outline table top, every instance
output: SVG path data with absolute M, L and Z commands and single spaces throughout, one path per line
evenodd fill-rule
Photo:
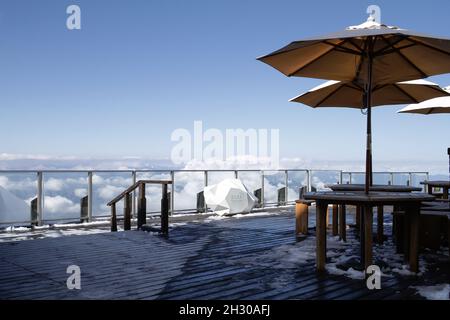
M 360 192 L 324 191 L 326 192 L 313 192 L 305 193 L 304 198 L 310 200 L 323 201 L 330 204 L 343 204 L 374 205 L 388 205 L 414 203 L 420 203 L 426 201 L 432 201 L 436 198 L 431 195 L 423 193 L 388 192 L 371 192 L 367 194 Z
M 420 182 L 420 184 L 427 185 L 434 187 L 450 187 L 450 181 L 443 180 L 441 181 L 436 180 L 434 181 L 427 180 L 425 181 Z
M 407 186 L 401 185 L 371 185 L 369 191 L 386 192 L 405 192 L 422 191 L 422 188 L 418 187 Z M 365 184 L 330 184 L 325 186 L 335 191 L 365 191 Z

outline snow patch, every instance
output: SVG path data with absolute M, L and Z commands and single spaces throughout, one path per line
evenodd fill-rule
M 438 284 L 440 285 L 430 286 L 412 286 L 412 288 L 416 289 L 420 295 L 424 297 L 429 300 L 450 300 L 450 284 Z

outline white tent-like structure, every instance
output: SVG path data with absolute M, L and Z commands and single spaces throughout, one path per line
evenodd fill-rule
M 251 211 L 257 202 L 257 200 L 255 196 L 247 190 L 243 183 L 238 179 L 226 179 L 215 185 L 208 186 L 204 188 L 204 196 L 206 204 L 216 213 L 220 215 L 231 214 L 246 213 Z
M 435 114 L 450 113 L 450 97 L 437 97 L 439 98 L 430 99 L 417 104 L 411 104 L 398 111 L 398 113 L 412 113 L 428 115 L 429 114 Z M 448 87 L 442 88 L 446 91 L 450 93 L 450 86 L 446 86 Z
M 0 186 L 0 223 L 10 222 L 25 221 L 30 220 L 30 206 L 26 202 L 10 192 L 4 188 Z

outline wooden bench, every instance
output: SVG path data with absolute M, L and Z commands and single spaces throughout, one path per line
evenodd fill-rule
M 300 189 L 300 199 L 296 200 L 295 210 L 296 224 L 295 232 L 296 236 L 301 234 L 306 235 L 308 234 L 309 216 L 309 207 L 316 201 L 312 200 L 307 200 L 303 199 L 303 195 L 307 190 L 305 186 Z M 346 236 L 345 213 L 345 206 L 339 212 L 343 218 L 338 219 L 338 205 L 333 205 L 332 214 L 332 235 L 334 236 L 338 235 L 338 220 L 343 221 L 344 225 L 340 227 L 340 231 L 341 238 L 345 240 Z M 329 226 L 329 217 L 327 213 L 326 225 Z
M 422 209 L 420 213 L 421 217 L 427 219 L 427 221 L 421 224 L 422 229 L 421 234 L 425 242 L 424 244 L 433 249 L 438 249 L 440 245 L 441 241 L 440 235 L 443 233 L 447 233 L 447 238 L 449 250 L 449 256 L 450 254 L 450 211 Z
M 447 239 L 450 234 L 450 210 L 448 206 L 444 207 L 439 205 L 428 203 L 424 203 L 425 205 L 421 207 L 420 214 L 420 228 L 419 232 L 420 246 L 426 248 L 437 250 L 441 246 L 443 234 L 447 234 Z M 393 212 L 394 217 L 393 234 L 396 243 L 397 253 L 403 253 L 406 260 L 409 254 L 407 244 L 409 240 L 409 234 L 407 226 L 404 220 L 405 219 L 404 210 L 398 209 Z M 450 246 L 450 240 L 449 242 L 449 248 Z

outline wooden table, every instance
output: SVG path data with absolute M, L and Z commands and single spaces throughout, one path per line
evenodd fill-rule
M 405 211 L 405 215 L 410 226 L 409 263 L 411 272 L 418 272 L 418 249 L 419 221 L 420 207 L 422 202 L 427 201 L 432 201 L 435 197 L 430 195 L 421 193 L 403 193 L 381 192 L 371 192 L 367 195 L 360 192 L 339 192 L 332 191 L 328 192 L 314 192 L 305 194 L 304 198 L 308 200 L 316 200 L 316 265 L 317 271 L 324 271 L 326 259 L 326 215 L 329 204 L 346 205 L 353 205 L 363 207 L 364 223 L 364 240 L 364 244 L 363 248 L 364 252 L 364 265 L 365 269 L 372 264 L 372 241 L 373 207 L 377 206 L 392 205 L 399 205 L 403 207 Z
M 379 192 L 404 192 L 408 193 L 416 191 L 422 191 L 422 188 L 402 185 L 372 185 L 369 190 Z M 324 186 L 331 189 L 334 191 L 359 191 L 363 192 L 365 189 L 365 184 L 330 184 Z M 382 244 L 384 240 L 384 232 L 383 228 L 384 222 L 384 210 L 383 206 L 377 206 L 377 243 Z M 339 208 L 339 218 L 337 219 L 340 223 L 339 234 L 341 238 L 345 240 L 346 236 L 345 209 L 345 204 Z M 356 209 L 356 226 L 360 228 L 361 234 L 361 239 L 363 242 L 363 234 L 364 230 L 362 226 L 364 218 L 361 220 L 361 207 L 357 206 Z M 337 225 L 337 221 L 334 221 L 334 215 L 333 217 L 333 226 Z
M 448 196 L 450 185 L 450 181 L 444 181 L 446 180 L 440 181 L 431 181 L 425 180 L 427 181 L 420 182 L 420 184 L 426 185 L 428 190 L 428 193 L 431 194 L 433 193 L 433 187 L 440 188 L 444 189 L 443 190 L 443 199 L 447 199 L 449 198 Z
M 407 186 L 401 185 L 372 185 L 369 189 L 370 191 L 381 192 L 407 192 L 422 191 L 422 188 L 418 187 Z M 364 184 L 332 184 L 324 186 L 331 189 L 334 191 L 364 191 L 365 189 Z

